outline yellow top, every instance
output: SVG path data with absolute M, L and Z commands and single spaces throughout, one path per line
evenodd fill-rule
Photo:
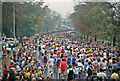
M 28 79 L 30 79 L 30 74 L 32 73 L 28 72 L 27 75 Z

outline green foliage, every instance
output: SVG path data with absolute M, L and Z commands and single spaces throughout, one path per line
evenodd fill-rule
M 75 11 L 74 13 L 70 15 L 71 21 L 73 22 L 74 26 L 79 28 L 82 34 L 91 36 L 94 35 L 92 36 L 102 37 L 103 39 L 103 36 L 106 40 L 106 38 L 110 38 L 113 37 L 111 38 L 117 37 L 118 39 L 119 35 L 120 24 L 117 23 L 120 21 L 120 16 L 119 18 L 120 12 L 120 7 L 118 3 L 113 3 L 105 2 L 103 3 L 86 3 L 80 4 L 75 6 Z
M 8 37 L 13 37 L 13 4 L 15 4 L 15 20 L 16 36 L 21 36 L 21 37 L 25 36 L 29 36 L 33 35 L 37 33 L 46 32 L 46 31 L 55 29 L 57 27 L 55 27 L 61 19 L 61 16 L 57 13 L 53 11 L 52 11 L 47 7 L 49 6 L 44 6 L 43 3 L 45 2 L 27 2 L 23 4 L 22 5 L 14 3 L 3 3 L 3 26 L 2 30 L 7 36 Z

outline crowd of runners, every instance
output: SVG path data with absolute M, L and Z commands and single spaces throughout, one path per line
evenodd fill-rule
M 87 41 L 82 38 L 78 36 L 78 33 L 72 33 L 68 32 L 66 33 L 54 33 L 44 34 L 40 36 L 35 36 L 31 37 L 31 39 L 27 41 L 24 41 L 22 47 L 17 51 L 19 52 L 15 52 L 16 54 L 10 58 L 10 65 L 5 65 L 0 67 L 0 76 L 3 81 L 43 81 L 46 79 L 48 80 L 53 79 L 55 79 L 51 77 L 55 76 L 54 73 L 54 67 L 56 70 L 56 74 L 58 75 L 57 79 L 67 79 L 68 81 L 72 81 L 82 79 L 84 78 L 81 76 L 85 76 L 85 79 L 90 81 L 103 81 L 109 79 L 113 79 L 114 81 L 118 81 L 120 77 L 120 53 L 118 49 L 118 47 L 108 46 L 104 44 L 95 42 L 90 39 Z M 48 75 L 45 77 L 43 76 L 44 72 L 49 68 L 49 75 Z M 37 59 L 38 58 L 43 60 L 44 64 L 40 63 Z M 37 52 L 38 51 L 39 55 L 40 56 L 36 58 Z M 3 71 L 1 70 L 4 69 Z

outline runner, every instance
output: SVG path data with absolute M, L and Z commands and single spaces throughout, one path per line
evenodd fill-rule
M 107 62 L 106 64 L 105 59 L 103 59 L 101 69 L 102 67 L 102 70 L 106 72 L 107 66 Z
M 49 73 L 51 77 L 53 76 L 53 72 L 54 60 L 52 55 L 49 60 L 49 69 L 50 67 Z
M 96 72 L 97 74 L 97 69 L 98 63 L 96 59 L 94 57 L 93 61 L 94 62 L 92 62 Z
M 93 72 L 94 68 L 91 62 L 89 62 L 89 66 L 87 66 L 86 71 L 87 78 L 88 80 L 92 79 Z
M 78 64 L 75 64 L 77 65 L 73 68 L 75 72 L 74 77 L 77 81 L 78 81 L 79 77 L 80 69 L 78 66 Z
M 103 68 L 102 70 L 101 68 L 100 71 L 97 75 L 99 79 L 99 80 L 104 81 L 106 80 L 107 76 L 104 72 Z
M 62 61 L 60 65 L 61 65 L 61 75 L 64 76 L 65 76 L 65 73 L 67 64 L 64 60 L 63 58 Z
M 71 56 L 69 55 L 67 59 L 67 64 L 70 65 L 71 63 Z
M 83 70 L 84 73 L 84 66 L 81 61 L 80 59 L 77 63 L 80 71 L 79 72 L 79 79 L 80 77 L 80 76 Z
M 18 58 L 16 57 L 13 58 L 13 56 L 11 57 L 10 62 L 12 62 L 10 66 L 10 72 L 7 72 L 9 73 L 15 72 L 20 71 L 19 73 L 23 73 L 18 76 L 17 75 L 17 79 L 19 79 L 28 81 L 28 78 L 32 79 L 30 80 L 35 80 L 35 77 L 37 80 L 37 77 L 43 81 L 46 76 L 47 78 L 49 73 L 50 75 L 49 79 L 50 77 L 51 79 L 51 75 L 53 75 L 55 69 L 56 72 L 56 69 L 58 74 L 60 71 L 62 76 L 66 75 L 66 71 L 67 72 L 68 80 L 74 80 L 74 76 L 76 80 L 77 79 L 85 79 L 85 77 L 84 68 L 86 71 L 86 76 L 88 73 L 88 79 L 94 79 L 98 76 L 95 75 L 97 74 L 100 79 L 103 75 L 106 78 L 110 79 L 111 74 L 112 76 L 118 74 L 120 77 L 119 73 L 120 67 L 120 57 L 118 51 L 117 53 L 117 48 L 109 47 L 104 46 L 106 45 L 98 45 L 91 42 L 91 44 L 88 44 L 87 41 L 83 41 L 79 40 L 79 36 L 78 39 L 76 36 L 79 34 L 74 34 L 71 38 L 71 35 L 66 33 L 62 33 L 56 34 L 57 33 L 52 33 L 49 35 L 43 35 L 41 36 L 42 40 L 40 38 L 39 40 L 38 42 L 41 47 L 41 52 L 38 46 L 38 50 L 36 49 L 35 49 L 37 44 L 36 39 L 38 39 L 38 38 L 33 39 L 27 42 L 24 42 L 25 45 L 19 49 L 21 49 L 21 55 L 18 55 Z M 38 52 L 37 51 L 40 51 L 42 55 L 43 53 L 42 61 L 45 63 L 41 64 L 43 63 L 38 61 L 41 60 L 41 58 L 37 57 L 38 56 L 34 54 Z M 107 69 L 108 67 L 110 71 L 117 69 L 117 74 L 116 72 L 112 73 L 114 74 L 110 73 L 108 77 L 106 75 L 108 75 L 108 71 Z M 54 61 L 57 62 L 54 64 L 58 67 L 53 70 L 54 62 Z M 48 69 L 44 68 L 42 68 L 42 65 L 45 67 L 49 67 Z M 10 77 L 12 76 L 8 77 L 8 74 L 7 75 L 7 77 L 3 77 L 6 78 L 12 78 Z M 18 75 L 18 73 L 15 74 L 11 74 L 14 75 L 16 78 L 16 74 Z M 47 75 L 47 72 L 46 71 L 50 71 Z M 60 78 L 58 79 L 62 79 L 61 75 Z M 56 75 L 53 79 L 57 77 Z M 28 71 L 31 70 L 31 73 Z M 69 66 L 67 69 L 67 65 Z M 28 72 L 28 76 L 26 76 L 27 74 Z M 91 62 L 92 64 L 88 63 Z M 105 73 L 104 71 L 106 71 L 106 74 Z M 46 62 L 48 61 L 49 63 Z M 98 67 L 98 72 L 97 70 Z M 44 74 L 43 72 L 44 69 Z M 79 43 L 80 41 L 80 45 Z M 11 70 L 12 68 L 12 72 Z M 94 70 L 95 68 L 95 72 Z
M 111 75 L 111 79 L 112 79 L 116 81 L 120 80 L 119 79 L 119 76 L 116 71 L 117 70 L 113 70 L 113 74 Z
M 67 70 L 68 80 L 69 81 L 73 81 L 74 79 L 74 74 L 75 72 L 71 65 L 69 65 L 69 69 Z
M 44 64 L 44 68 L 46 69 L 48 58 L 46 54 L 43 56 Z
M 59 56 L 57 56 L 57 61 L 56 59 L 57 65 L 57 70 L 58 72 L 60 68 L 60 64 L 61 60 Z
M 76 59 L 74 55 L 72 57 L 72 64 L 74 67 L 76 60 Z

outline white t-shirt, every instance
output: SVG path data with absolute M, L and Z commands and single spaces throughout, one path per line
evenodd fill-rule
M 97 61 L 93 61 L 94 66 L 95 66 L 99 65 L 97 63 Z
M 42 50 L 43 55 L 45 52 L 45 50 Z
M 54 60 L 55 59 L 51 58 L 49 60 L 49 65 L 53 65 L 52 66 L 54 65 Z
M 101 69 L 106 69 L 107 67 L 107 66 L 106 62 L 103 62 L 103 68 Z
M 79 74 L 80 68 L 79 67 L 75 67 L 73 68 L 75 72 L 75 74 Z
M 85 54 L 81 54 L 79 56 L 81 60 L 81 57 Z
M 106 52 L 105 52 L 103 53 L 104 57 L 105 59 L 107 54 Z
M 112 63 L 112 59 L 109 60 L 109 65 L 113 64 Z
M 85 63 L 87 59 L 89 63 L 91 60 L 88 58 L 86 58 L 85 61 Z
M 16 68 L 17 71 L 20 71 L 21 69 L 19 65 L 17 65 Z
M 77 62 L 78 66 L 79 66 L 80 70 L 84 69 L 84 67 L 82 63 L 81 62 Z
M 104 81 L 105 77 L 106 79 L 106 74 L 104 72 L 100 72 L 96 75 L 99 77 L 102 77 L 104 79 L 101 81 Z
M 100 67 L 100 62 L 98 62 L 98 66 Z
M 69 68 L 67 71 L 68 74 L 69 70 L 73 70 L 74 74 L 75 72 L 76 71 L 72 68 Z
M 100 59 L 101 63 L 103 60 L 102 56 Z

